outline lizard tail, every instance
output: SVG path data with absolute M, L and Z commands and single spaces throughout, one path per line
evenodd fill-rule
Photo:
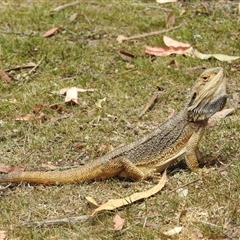
M 17 173 L 1 174 L 0 175 L 0 183 L 10 183 L 23 182 L 43 184 L 57 184 L 74 183 L 78 183 L 87 181 L 96 180 L 107 178 L 112 176 L 109 176 L 104 173 L 104 169 L 100 163 L 93 162 L 84 166 L 67 170 L 61 171 L 53 171 L 43 172 L 39 171 L 33 172 L 29 171 Z

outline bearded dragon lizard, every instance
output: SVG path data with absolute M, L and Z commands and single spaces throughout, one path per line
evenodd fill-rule
M 112 151 L 105 155 L 81 167 L 60 171 L 51 171 L 43 172 L 39 171 L 33 172 L 29 171 L 17 173 L 0 174 L 0 183 L 11 182 L 25 182 L 49 184 L 55 184 L 74 183 L 111 178 L 115 176 L 130 178 L 134 180 L 141 180 L 153 177 L 156 173 L 161 172 L 174 162 L 180 155 L 185 154 L 185 160 L 189 169 L 193 170 L 198 168 L 198 161 L 201 157 L 201 153 L 198 149 L 198 143 L 202 137 L 209 118 L 215 113 L 224 107 L 227 99 L 226 88 L 226 80 L 224 77 L 222 68 L 219 67 L 205 70 L 195 82 L 190 92 L 187 103 L 180 112 L 164 122 L 157 128 L 145 136 L 129 144 Z

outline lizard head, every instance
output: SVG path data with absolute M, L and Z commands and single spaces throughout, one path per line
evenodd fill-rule
M 188 120 L 193 122 L 204 121 L 208 120 L 212 115 L 221 110 L 225 105 L 227 99 L 226 88 L 226 80 L 224 77 L 223 70 L 220 66 L 216 68 L 208 69 L 203 72 L 197 80 L 193 86 L 187 106 Z

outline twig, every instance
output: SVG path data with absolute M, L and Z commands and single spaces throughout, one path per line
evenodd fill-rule
M 199 177 L 201 178 L 198 178 L 192 181 L 185 184 L 179 186 L 175 188 L 168 192 L 170 193 L 175 192 L 177 190 L 185 187 L 199 181 L 203 179 L 203 177 Z M 224 171 L 225 171 L 227 167 L 231 165 L 232 164 L 228 164 L 223 168 L 216 171 L 219 173 L 219 174 Z
M 42 62 L 46 56 L 45 54 L 41 59 L 35 66 L 36 67 L 34 67 L 28 72 L 28 76 L 29 75 L 35 71 L 37 67 L 38 69 L 39 66 Z
M 150 100 L 148 102 L 143 110 L 139 115 L 139 119 L 140 118 L 153 106 L 156 102 L 160 94 L 160 92 L 156 92 L 158 93 L 154 93 Z
M 6 189 L 12 185 L 12 183 L 8 184 L 8 185 L 4 187 L 0 186 L 0 191 L 1 191 Z
M 4 70 L 5 72 L 9 72 L 15 70 L 19 70 L 27 68 L 34 68 L 36 65 L 33 63 L 29 63 L 29 64 L 21 66 L 19 66 L 11 68 Z
M 131 40 L 147 37 L 160 34 L 165 33 L 171 31 L 172 31 L 181 27 L 181 25 L 171 28 L 167 29 L 165 29 L 158 31 L 156 31 L 148 33 L 141 34 L 130 36 L 132 37 L 126 37 L 122 35 L 119 35 L 117 39 L 117 41 L 121 43 L 123 41 Z
M 88 219 L 90 217 L 87 215 L 81 215 L 83 216 L 79 216 L 66 218 L 51 220 L 40 221 L 36 221 L 29 224 L 34 225 L 38 227 L 43 226 L 49 226 L 62 224 L 69 223 L 75 223 L 79 221 L 83 221 Z
M 0 33 L 7 34 L 24 35 L 22 36 L 30 36 L 33 34 L 31 33 L 18 32 L 14 31 L 0 30 Z
M 68 7 L 76 5 L 80 3 L 80 1 L 76 1 L 76 2 L 69 3 L 62 5 L 59 6 L 53 9 L 52 11 L 57 12 L 58 12 Z

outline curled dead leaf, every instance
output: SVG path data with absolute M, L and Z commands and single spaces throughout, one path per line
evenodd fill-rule
M 51 37 L 52 36 L 59 31 L 62 27 L 63 26 L 58 26 L 60 27 L 55 27 L 49 30 L 42 35 L 44 38 Z
M 161 190 L 164 187 L 167 180 L 167 177 L 166 172 L 165 170 L 162 177 L 157 185 L 150 189 L 142 192 L 138 192 L 131 195 L 127 197 L 119 199 L 111 199 L 109 200 L 105 203 L 96 208 L 91 215 L 92 216 L 96 214 L 97 212 L 105 210 L 113 210 L 120 207 L 131 204 L 136 201 L 147 198 L 155 194 Z M 85 199 L 87 200 L 90 198 L 88 197 Z

